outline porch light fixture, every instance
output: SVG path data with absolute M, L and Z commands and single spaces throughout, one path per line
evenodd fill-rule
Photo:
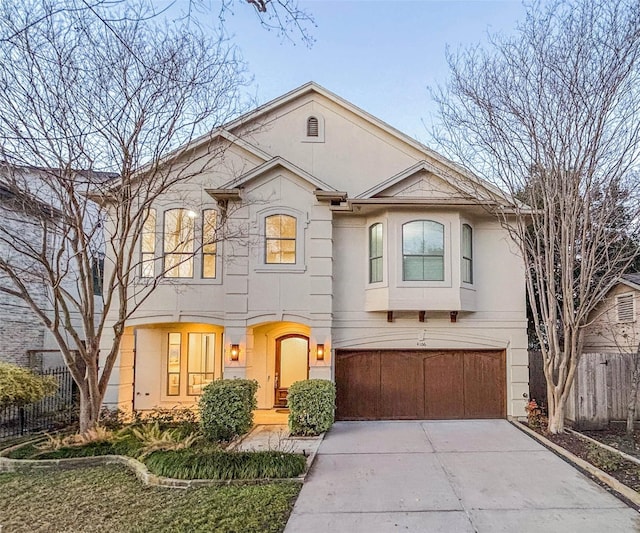
M 319 360 L 324 360 L 324 344 L 317 344 L 316 349 L 316 359 Z
M 239 355 L 240 351 L 239 344 L 231 344 L 231 348 L 230 357 L 232 361 L 238 361 L 239 359 Z
M 450 322 L 452 323 L 456 323 L 457 321 L 458 311 L 451 311 L 450 314 Z

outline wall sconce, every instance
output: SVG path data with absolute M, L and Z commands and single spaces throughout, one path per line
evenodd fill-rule
M 239 344 L 231 344 L 230 360 L 234 361 L 238 361 L 240 352 Z
M 451 311 L 450 314 L 450 322 L 452 323 L 456 323 L 457 321 L 458 311 Z
M 318 361 L 323 360 L 324 360 L 324 344 L 317 344 L 316 349 L 316 358 Z

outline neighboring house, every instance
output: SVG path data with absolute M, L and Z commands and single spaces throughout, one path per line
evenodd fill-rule
M 0 292 L 0 361 L 12 363 L 25 367 L 30 367 L 29 350 L 43 350 L 45 340 L 45 328 L 24 301 L 7 293 Z M 0 224 L 4 230 L 23 235 L 26 241 L 38 243 L 42 238 L 42 232 L 37 221 L 42 213 L 46 213 L 51 209 L 45 203 L 33 205 L 40 213 L 29 213 L 24 211 L 20 192 L 0 181 Z M 31 266 L 27 258 L 14 253 L 5 240 L 8 236 L 3 231 L 0 235 L 0 257 L 18 264 L 27 272 Z M 47 291 L 45 285 L 32 280 L 29 284 L 34 300 L 43 307 L 47 305 Z M 3 276 L 0 270 L 0 285 L 11 286 L 11 282 Z
M 629 399 L 631 391 L 631 380 L 640 338 L 640 273 L 624 274 L 607 294 L 590 315 L 589 324 L 586 328 L 582 354 L 577 367 L 574 383 L 567 404 L 567 418 L 583 429 L 602 429 L 608 425 L 611 420 L 625 420 L 627 416 Z M 636 398 L 636 417 L 640 416 L 640 411 Z
M 585 332 L 584 348 L 582 352 L 621 353 L 631 353 L 636 351 L 640 340 L 640 273 L 623 274 L 618 283 L 610 290 L 605 298 L 592 313 L 590 323 Z
M 41 269 L 38 263 L 22 251 L 37 254 L 41 252 L 45 236 L 47 248 L 55 253 L 60 249 L 59 239 L 51 229 L 62 215 L 52 194 L 47 192 L 46 180 L 41 177 L 50 171 L 42 168 L 17 166 L 0 163 L 0 259 L 11 264 L 38 307 L 51 312 L 52 307 L 47 276 Z M 25 301 L 0 289 L 0 360 L 36 369 L 63 365 L 64 362 L 53 337 Z M 0 288 L 15 290 L 13 282 L 0 268 Z M 76 277 L 72 271 L 67 274 L 65 281 L 69 293 L 73 295 Z M 100 284 L 95 282 L 97 309 L 101 309 Z M 108 180 L 111 175 L 96 173 L 101 179 Z M 103 260 L 98 256 L 96 266 Z M 95 275 L 101 271 L 96 268 Z
M 500 418 L 523 415 L 528 391 L 528 371 L 524 271 L 516 246 L 488 207 L 499 206 L 506 217 L 511 205 L 500 192 L 466 173 L 430 149 L 314 83 L 309 83 L 251 112 L 215 133 L 214 141 L 231 144 L 221 162 L 154 206 L 139 248 L 143 262 L 139 282 L 165 269 L 168 282 L 158 287 L 129 322 L 106 401 L 123 408 L 146 409 L 195 404 L 204 385 L 217 378 L 250 378 L 259 381 L 258 408 L 285 407 L 288 387 L 295 381 L 314 377 L 337 382 L 337 416 L 341 419 L 401 419 Z M 230 233 L 245 227 L 249 237 L 202 247 L 194 257 L 190 255 L 206 237 L 222 209 L 228 209 Z M 210 149 L 211 137 L 193 143 L 192 153 Z

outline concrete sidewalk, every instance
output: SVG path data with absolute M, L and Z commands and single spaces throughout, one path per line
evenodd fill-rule
M 484 421 L 337 422 L 324 439 L 286 528 L 285 533 L 325 532 L 368 533 L 394 531 L 433 532 L 559 532 L 601 533 L 640 531 L 640 515 L 539 444 L 503 420 Z

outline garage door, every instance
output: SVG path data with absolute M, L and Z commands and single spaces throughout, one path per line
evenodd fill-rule
M 506 414 L 506 380 L 504 351 L 409 351 L 390 350 L 380 351 L 340 350 L 336 352 L 337 420 L 417 419 L 505 418 Z

